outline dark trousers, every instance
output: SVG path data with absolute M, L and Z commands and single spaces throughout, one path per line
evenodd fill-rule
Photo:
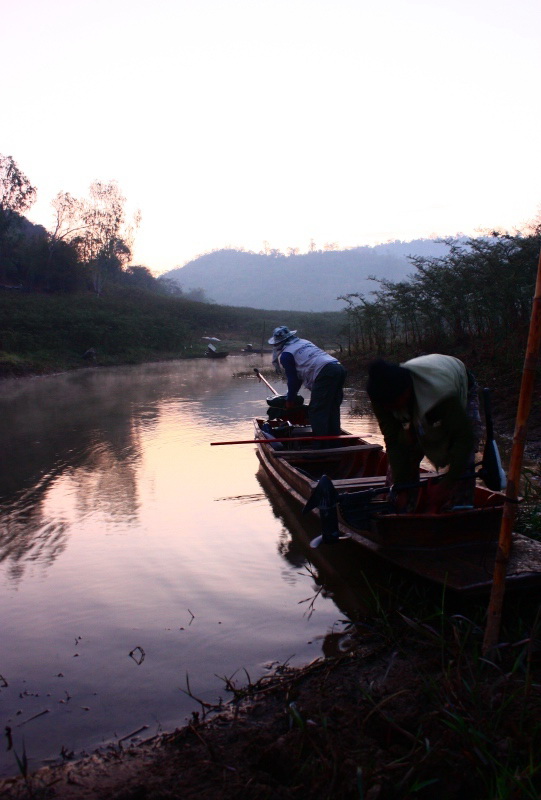
M 339 362 L 331 362 L 323 367 L 317 376 L 311 391 L 311 397 L 308 409 L 308 415 L 314 436 L 339 435 L 341 431 L 340 422 L 340 407 L 343 400 L 343 389 L 346 377 L 346 370 Z

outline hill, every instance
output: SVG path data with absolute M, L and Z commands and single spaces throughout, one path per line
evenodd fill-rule
M 353 293 L 369 294 L 379 287 L 368 276 L 399 281 L 414 271 L 408 256 L 445 256 L 449 251 L 448 246 L 437 240 L 421 239 L 408 242 L 396 241 L 370 247 L 364 246 L 345 250 L 317 251 L 287 256 L 277 251 L 266 253 L 256 253 L 232 249 L 222 249 L 199 256 L 182 267 L 173 269 L 162 276 L 179 284 L 185 292 L 202 289 L 209 300 L 225 305 L 279 310 L 322 311 L 340 311 L 345 305 L 337 296 Z

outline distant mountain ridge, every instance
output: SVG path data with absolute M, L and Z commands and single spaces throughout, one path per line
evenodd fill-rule
M 441 257 L 448 254 L 450 248 L 442 242 L 430 239 L 420 239 L 407 242 L 397 241 L 371 246 L 363 246 L 342 250 L 317 251 L 287 256 L 274 251 L 269 254 L 248 252 L 232 249 L 223 249 L 202 255 L 183 266 L 170 271 L 161 276 L 179 284 L 185 292 L 202 288 L 207 298 L 221 305 L 290 311 L 338 311 L 344 308 L 344 302 L 337 299 L 340 294 L 361 293 L 368 296 L 379 287 L 369 276 L 397 281 L 405 278 L 415 271 L 407 256 Z

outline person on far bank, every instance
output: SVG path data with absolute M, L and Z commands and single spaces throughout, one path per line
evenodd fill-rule
M 475 485 L 475 457 L 481 432 L 477 381 L 458 358 L 440 354 L 428 354 L 397 364 L 378 359 L 370 364 L 366 389 L 385 441 L 390 469 L 389 482 L 400 484 L 418 482 L 420 461 L 426 456 L 437 469 L 449 467 L 441 480 L 428 485 L 427 512 L 437 513 L 458 505 L 472 505 Z M 397 511 L 412 511 L 418 492 L 399 492 L 396 502 Z
M 268 342 L 273 345 L 273 363 L 279 372 L 281 367 L 285 373 L 287 384 L 286 408 L 295 408 L 294 400 L 302 384 L 312 393 L 308 408 L 308 416 L 314 436 L 337 436 L 341 434 L 340 417 L 340 408 L 343 398 L 343 389 L 346 377 L 346 370 L 338 360 L 311 342 L 296 336 L 297 330 L 292 331 L 286 326 L 278 326 Z

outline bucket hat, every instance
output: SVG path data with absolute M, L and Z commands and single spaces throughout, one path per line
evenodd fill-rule
M 295 330 L 291 332 L 287 326 L 280 326 L 274 329 L 272 337 L 268 341 L 269 344 L 276 345 L 286 341 L 288 339 L 295 335 L 298 332 Z

